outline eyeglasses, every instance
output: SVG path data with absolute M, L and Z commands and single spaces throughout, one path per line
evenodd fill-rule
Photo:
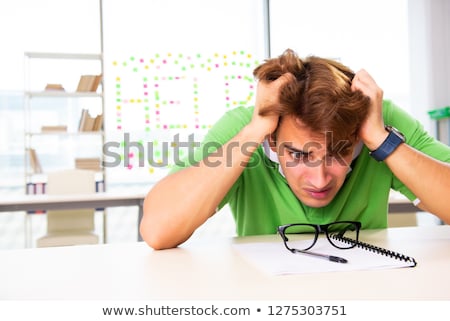
M 339 257 L 326 255 L 314 252 L 308 252 L 316 243 L 320 233 L 325 233 L 329 242 L 335 247 L 341 249 L 349 249 L 354 247 L 358 244 L 359 236 L 359 232 L 361 228 L 361 223 L 356 221 L 339 221 L 321 225 L 313 224 L 291 224 L 279 226 L 278 231 L 284 242 L 285 247 L 292 253 L 303 253 L 322 257 L 335 262 L 346 263 L 345 259 Z

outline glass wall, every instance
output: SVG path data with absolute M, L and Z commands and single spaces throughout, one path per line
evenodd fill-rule
M 177 158 L 181 158 L 189 150 L 179 148 L 191 141 L 199 141 L 203 135 L 225 111 L 238 106 L 252 105 L 254 90 L 253 70 L 264 58 L 264 19 L 263 0 L 240 1 L 176 0 L 154 1 L 136 0 L 128 1 L 112 0 L 103 2 L 104 35 L 104 57 L 106 104 L 106 153 L 107 179 L 109 183 L 131 181 L 155 182 L 164 176 Z
M 408 1 L 368 0 L 278 0 L 274 1 L 254 0 L 211 1 L 207 0 L 98 0 L 19 0 L 0 2 L 0 25 L 4 46 L 0 54 L 0 105 L 0 187 L 2 193 L 22 193 L 24 189 L 24 52 L 89 53 L 103 53 L 106 106 L 105 122 L 107 162 L 107 184 L 116 190 L 130 191 L 129 185 L 139 185 L 140 191 L 147 190 L 168 171 L 176 155 L 173 148 L 175 139 L 180 141 L 199 140 L 213 123 L 226 111 L 239 105 L 252 105 L 254 96 L 253 68 L 267 57 L 265 27 L 265 3 L 270 3 L 270 56 L 277 56 L 287 48 L 292 48 L 302 56 L 313 54 L 338 59 L 355 70 L 366 68 L 383 89 L 387 97 L 409 111 L 409 70 Z M 136 218 L 128 214 L 108 211 L 109 242 L 136 239 Z M 23 220 L 16 221 L 16 214 L 8 216 L 2 214 L 0 247 L 11 248 L 10 240 L 21 236 Z M 179 150 L 180 158 L 185 151 Z
M 24 120 L 23 109 L 24 101 L 22 91 L 10 91 L 0 90 L 0 178 L 0 190 L 7 189 L 12 189 L 17 192 L 23 192 L 25 172 L 24 164 Z
M 1 121 L 6 124 L 2 127 L 1 166 L 5 174 L 19 179 L 24 174 L 19 171 L 22 158 L 23 109 L 19 103 L 24 84 L 24 51 L 96 53 L 104 50 L 106 110 L 105 122 L 107 149 L 110 156 L 107 171 L 110 182 L 133 181 L 155 182 L 166 173 L 167 168 L 161 166 L 174 157 L 172 149 L 164 150 L 162 142 L 171 145 L 177 133 L 182 140 L 194 133 L 198 140 L 223 112 L 238 105 L 251 105 L 254 91 L 251 70 L 266 57 L 264 27 L 264 1 L 157 0 L 99 1 L 21 0 L 0 4 L 0 28 L 15 31 L 3 34 L 8 47 L 1 52 L 0 69 L 8 76 L 0 79 L 2 94 Z M 292 48 L 302 56 L 313 54 L 339 59 L 355 70 L 366 68 L 384 90 L 386 98 L 392 99 L 405 109 L 409 108 L 409 74 L 407 18 L 407 1 L 350 0 L 336 1 L 279 0 L 270 2 L 270 48 L 272 57 L 277 55 L 287 48 Z M 100 3 L 103 7 L 103 36 L 100 27 Z M 2 181 L 7 185 L 21 185 L 22 181 Z M 10 98 L 10 90 L 15 91 Z
M 99 1 L 87 0 L 18 0 L 14 1 L 0 1 L 0 24 L 2 47 L 0 54 L 0 68 L 1 72 L 0 83 L 0 192 L 5 199 L 11 194 L 23 194 L 25 190 L 25 140 L 24 89 L 25 85 L 24 68 L 25 64 L 24 57 L 24 52 L 87 53 L 97 53 L 101 51 L 100 8 Z M 45 233 L 45 215 L 33 215 L 32 219 L 23 212 L 12 212 L 10 213 L 0 213 L 0 249 L 24 248 L 25 244 L 25 219 L 29 219 L 32 224 L 33 236 L 39 236 Z
M 356 71 L 362 68 L 367 70 L 384 91 L 384 98 L 392 100 L 405 110 L 410 111 L 410 80 L 408 18 L 408 0 L 393 1 L 385 0 L 317 0 L 313 1 L 305 0 L 278 0 L 270 2 L 271 50 L 272 55 L 277 55 L 287 48 L 293 49 L 301 56 L 314 55 L 338 59 L 343 63 Z
M 25 188 L 24 121 L 25 121 L 23 92 L 25 84 L 24 69 L 25 61 L 24 52 L 49 52 L 64 53 L 68 52 L 85 53 L 95 53 L 101 51 L 100 6 L 99 1 L 85 0 L 70 1 L 50 0 L 16 0 L 18 1 L 0 1 L 0 30 L 2 30 L 2 49 L 0 55 L 0 69 L 3 73 L 0 82 L 0 188 L 11 189 L 23 193 Z

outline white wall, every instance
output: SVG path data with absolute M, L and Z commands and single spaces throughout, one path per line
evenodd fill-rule
M 1 72 L 0 83 L 0 90 L 23 90 L 24 84 L 24 75 L 23 71 L 25 51 L 61 52 L 92 53 L 100 52 L 100 27 L 99 0 L 16 0 L 12 1 L 2 0 L 0 4 L 0 39 L 2 46 L 0 53 L 0 68 Z
M 404 0 L 337 0 L 278 0 L 271 2 L 271 56 L 278 55 L 286 48 L 292 48 L 302 57 L 313 55 L 338 59 L 356 72 L 362 68 L 368 71 L 384 92 L 384 98 L 392 100 L 405 110 L 410 111 L 409 61 L 408 34 L 408 2 Z
M 288 47 L 294 49 L 302 56 L 311 54 L 336 58 L 340 58 L 342 62 L 356 71 L 360 68 L 367 69 L 383 89 L 385 98 L 391 99 L 422 122 L 428 131 L 434 135 L 434 123 L 426 112 L 430 110 L 450 105 L 450 0 L 342 0 L 338 1 L 330 0 L 279 0 L 271 2 L 271 55 L 275 56 Z
M 450 1 L 446 0 L 409 0 L 409 21 L 410 47 L 411 93 L 411 110 L 414 115 L 422 120 L 426 129 L 433 133 L 434 127 L 434 123 L 427 117 L 422 117 L 431 109 L 439 108 L 450 105 Z

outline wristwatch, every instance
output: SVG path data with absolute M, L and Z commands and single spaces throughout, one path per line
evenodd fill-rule
M 405 136 L 399 131 L 395 128 L 391 126 L 385 126 L 385 128 L 389 133 L 389 134 L 382 144 L 375 150 L 370 152 L 370 155 L 376 160 L 380 162 L 385 160 L 399 145 L 405 142 Z

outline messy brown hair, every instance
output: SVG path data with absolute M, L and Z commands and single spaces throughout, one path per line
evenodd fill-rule
M 295 116 L 314 133 L 324 135 L 331 132 L 335 141 L 345 141 L 349 143 L 349 147 L 355 143 L 359 129 L 368 112 L 370 99 L 358 90 L 354 92 L 351 88 L 354 72 L 349 68 L 334 60 L 310 56 L 301 60 L 294 51 L 289 49 L 277 58 L 268 59 L 254 70 L 254 75 L 257 80 L 271 81 L 275 80 L 285 73 L 291 73 L 294 77 L 280 89 L 279 105 L 260 110 L 260 115 L 277 114 L 281 116 Z

